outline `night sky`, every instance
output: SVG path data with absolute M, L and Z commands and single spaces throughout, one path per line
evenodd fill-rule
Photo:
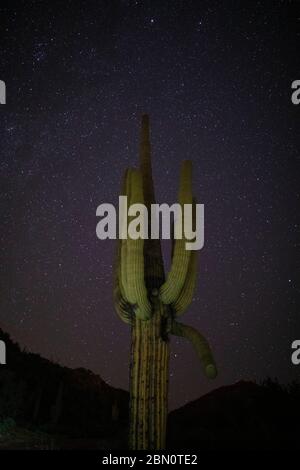
M 204 378 L 196 354 L 185 340 L 171 338 L 170 406 L 175 408 L 214 388 L 243 379 L 262 380 L 269 376 L 286 383 L 299 377 L 300 368 L 291 364 L 291 342 L 300 338 L 299 311 L 299 199 L 299 141 L 300 107 L 291 103 L 291 82 L 300 78 L 300 10 L 298 2 L 282 1 L 99 1 L 27 2 L 0 2 L 0 79 L 7 83 L 7 104 L 0 107 L 1 256 L 1 290 L 0 325 L 26 348 L 71 367 L 86 367 L 97 373 L 111 385 L 128 389 L 130 330 L 116 315 L 111 296 L 116 241 L 99 241 L 96 236 L 96 207 L 103 202 L 116 204 L 125 167 L 137 165 L 140 117 L 145 112 L 150 114 L 153 167 L 157 202 L 176 203 L 180 162 L 187 158 L 193 161 L 195 195 L 205 206 L 205 245 L 199 256 L 199 275 L 194 300 L 182 321 L 195 326 L 210 340 L 219 368 L 219 376 L 213 383 Z M 169 267 L 169 245 L 163 242 L 164 254 Z

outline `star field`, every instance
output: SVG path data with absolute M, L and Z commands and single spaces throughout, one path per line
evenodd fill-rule
M 130 330 L 118 318 L 114 310 L 112 296 L 113 270 L 116 242 L 96 239 L 96 207 L 103 202 L 117 203 L 123 172 L 128 165 L 137 165 L 140 116 L 145 112 L 150 114 L 153 168 L 157 201 L 171 203 L 177 200 L 180 162 L 187 158 L 193 161 L 195 195 L 205 206 L 205 245 L 199 256 L 199 275 L 194 300 L 183 321 L 199 328 L 210 341 L 219 367 L 219 378 L 209 383 L 203 376 L 195 352 L 182 340 L 173 338 L 170 383 L 170 406 L 177 407 L 216 387 L 243 379 L 262 380 L 271 375 L 286 383 L 299 377 L 299 371 L 290 361 L 292 341 L 300 337 L 298 268 L 299 242 L 299 138 L 300 108 L 291 104 L 291 82 L 299 77 L 299 65 L 300 13 L 295 2 L 282 1 L 272 2 L 162 1 L 115 1 L 48 2 L 1 2 L 0 78 L 7 83 L 7 104 L 0 107 L 1 254 L 1 288 L 0 325 L 28 349 L 72 367 L 88 367 L 113 386 L 128 388 Z M 170 247 L 163 241 L 164 256 L 168 267 Z

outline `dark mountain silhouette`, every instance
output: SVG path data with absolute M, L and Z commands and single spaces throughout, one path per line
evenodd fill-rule
M 83 368 L 71 369 L 52 362 L 36 354 L 20 349 L 19 345 L 13 342 L 9 336 L 0 329 L 0 339 L 5 341 L 7 353 L 6 365 L 0 365 L 0 419 L 11 418 L 19 425 L 35 429 L 37 428 L 51 434 L 68 436 L 74 438 L 91 438 L 117 440 L 125 438 L 128 419 L 128 393 L 119 389 L 115 389 L 107 384 L 97 375 Z
M 300 435 L 299 427 L 300 417 L 300 385 L 295 383 L 288 387 L 284 388 L 275 381 L 269 379 L 260 385 L 252 382 L 241 381 L 233 385 L 222 387 L 170 413 L 168 423 L 168 447 L 177 449 L 218 450 L 260 449 L 267 450 L 286 448 L 297 449 L 299 445 Z

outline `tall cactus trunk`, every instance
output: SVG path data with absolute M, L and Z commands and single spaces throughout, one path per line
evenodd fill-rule
M 165 320 L 167 314 L 168 306 L 163 305 L 157 296 L 159 288 L 164 281 L 164 272 L 160 241 L 147 239 L 144 245 L 145 269 L 145 283 L 147 290 L 150 294 L 152 307 L 152 315 L 150 320 L 146 322 L 135 318 L 132 323 L 132 338 L 130 384 L 130 448 L 135 449 L 161 449 L 165 448 L 166 434 L 168 383 L 169 346 L 164 330 Z M 149 123 L 148 116 L 143 116 L 142 125 L 140 151 L 140 166 L 143 182 L 144 201 L 150 216 L 150 207 L 155 201 L 151 163 L 151 154 L 149 134 Z M 151 222 L 149 217 L 149 227 Z
M 130 448 L 135 449 L 161 449 L 165 448 L 166 430 L 167 408 L 169 343 L 161 337 L 161 305 L 157 305 L 157 310 L 153 312 L 153 318 L 148 323 L 141 320 L 135 319 L 132 326 L 132 340 L 130 390 Z

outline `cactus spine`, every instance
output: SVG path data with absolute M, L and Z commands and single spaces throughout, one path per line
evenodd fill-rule
M 197 330 L 176 321 L 176 317 L 182 314 L 191 302 L 195 285 L 197 264 L 196 251 L 185 250 L 185 238 L 179 239 L 175 236 L 173 242 L 171 270 L 165 279 L 160 241 L 156 239 L 136 239 L 126 238 L 118 240 L 117 261 L 114 292 L 114 300 L 117 313 L 124 322 L 131 325 L 132 343 L 131 348 L 130 387 L 130 429 L 129 444 L 132 449 L 164 449 L 166 440 L 169 350 L 169 334 L 185 337 L 192 343 L 202 362 L 207 377 L 214 378 L 217 372 L 213 357 L 207 341 Z M 121 195 L 127 195 L 129 204 L 142 203 L 146 205 L 149 215 L 148 228 L 150 228 L 150 208 L 155 202 L 151 163 L 151 154 L 149 134 L 149 118 L 144 114 L 142 121 L 140 152 L 140 168 L 136 170 L 128 169 L 125 173 Z M 192 192 L 192 171 L 191 162 L 184 160 L 181 171 L 179 193 L 179 205 L 195 203 Z M 174 232 L 178 229 L 175 223 Z

